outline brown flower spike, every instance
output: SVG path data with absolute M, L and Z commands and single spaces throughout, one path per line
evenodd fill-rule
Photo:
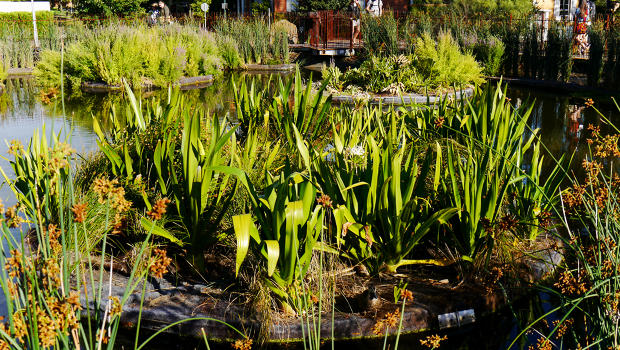
M 85 221 L 87 210 L 87 204 L 85 203 L 77 203 L 72 206 L 71 210 L 73 213 L 73 217 L 74 221 L 78 223 L 82 223 Z

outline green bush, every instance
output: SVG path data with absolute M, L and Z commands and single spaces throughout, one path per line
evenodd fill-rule
M 144 12 L 144 9 L 140 6 L 147 1 L 143 0 L 80 0 L 78 3 L 76 8 L 78 12 L 93 15 L 102 15 L 107 16 L 116 15 L 125 16 Z
M 484 68 L 484 73 L 489 76 L 496 76 L 500 71 L 504 57 L 505 47 L 504 43 L 498 38 L 494 36 L 489 36 L 488 38 L 477 43 L 474 47 L 474 51 L 477 60 L 483 64 Z
M 440 33 L 437 42 L 431 38 L 430 34 L 424 33 L 416 42 L 414 55 L 404 56 L 405 55 L 384 57 L 372 55 L 364 61 L 360 67 L 351 69 L 341 74 L 337 67 L 324 68 L 323 79 L 330 79 L 329 86 L 333 89 L 341 91 L 349 89 L 353 90 L 361 88 L 368 91 L 376 93 L 387 92 L 393 94 L 401 92 L 424 92 L 428 90 L 435 92 L 458 86 L 482 83 L 482 68 L 469 52 L 462 52 L 457 44 L 448 33 Z M 493 65 L 496 70 L 501 61 L 501 45 L 498 49 L 490 50 L 487 54 L 490 66 Z
M 150 28 L 142 26 L 134 27 L 112 25 L 93 31 L 87 31 L 81 40 L 68 45 L 65 54 L 65 72 L 67 83 L 72 87 L 79 87 L 83 81 L 95 81 L 115 85 L 119 85 L 124 77 L 136 87 L 143 83 L 164 86 L 177 81 L 183 76 L 214 75 L 220 73 L 228 62 L 233 69 L 240 64 L 234 45 L 222 46 L 227 58 L 223 60 L 213 33 L 203 32 L 195 28 L 176 26 L 156 27 Z M 39 83 L 44 86 L 58 86 L 58 79 L 52 78 L 60 75 L 59 52 L 44 54 L 36 70 Z
M 243 63 L 242 59 L 239 53 L 237 42 L 236 40 L 229 36 L 218 36 L 217 38 L 219 51 L 226 66 L 233 69 L 240 67 Z
M 481 77 L 482 69 L 471 54 L 467 52 L 462 53 L 454 39 L 448 33 L 441 33 L 435 42 L 428 33 L 417 39 L 415 52 L 416 58 L 416 66 L 420 74 L 428 81 L 427 85 L 439 88 L 448 88 L 454 85 L 462 85 L 471 83 L 478 84 L 484 81 Z
M 35 67 L 34 73 L 37 80 L 37 84 L 44 87 L 57 87 L 61 85 L 60 73 L 61 67 L 61 53 L 59 52 L 48 50 L 46 50 L 41 53 L 41 60 L 39 64 Z

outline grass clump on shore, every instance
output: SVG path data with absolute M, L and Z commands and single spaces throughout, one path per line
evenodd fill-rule
M 133 86 L 149 85 L 164 86 L 177 81 L 183 76 L 216 75 L 226 69 L 225 62 L 221 59 L 218 46 L 213 34 L 182 26 L 171 26 L 151 28 L 146 27 L 112 26 L 88 32 L 84 38 L 67 46 L 64 56 L 64 72 L 70 87 L 78 87 L 85 81 L 102 82 L 111 85 L 120 85 L 122 78 L 127 79 Z M 60 51 L 43 51 L 42 60 L 35 70 L 39 85 L 46 87 L 54 87 L 59 85 L 58 78 L 60 74 Z
M 415 50 L 412 55 L 389 56 L 385 57 L 373 55 L 366 59 L 359 68 L 352 68 L 343 73 L 336 67 L 325 68 L 323 72 L 323 78 L 329 81 L 330 87 L 338 91 L 369 91 L 375 93 L 387 93 L 394 94 L 410 92 L 424 93 L 427 91 L 431 93 L 442 92 L 455 86 L 460 87 L 479 84 L 483 82 L 482 75 L 482 68 L 476 61 L 471 53 L 462 51 L 450 34 L 444 33 L 440 35 L 437 42 L 427 33 L 417 39 Z

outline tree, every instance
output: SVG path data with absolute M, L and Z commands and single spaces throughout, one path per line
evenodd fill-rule
M 350 0 L 299 0 L 297 8 L 297 11 L 306 12 L 310 11 L 325 10 L 346 10 Z
M 148 0 L 80 0 L 76 8 L 78 12 L 86 14 L 110 16 L 112 15 L 123 16 L 144 12 L 144 9 L 140 6 L 144 3 L 148 2 Z

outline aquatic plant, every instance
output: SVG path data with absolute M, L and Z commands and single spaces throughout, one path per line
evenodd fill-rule
M 161 86 L 166 86 L 177 81 L 183 76 L 216 75 L 224 69 L 224 63 L 221 59 L 215 37 L 212 33 L 204 32 L 185 26 L 148 27 L 140 26 L 111 25 L 90 31 L 85 31 L 82 38 L 66 46 L 64 71 L 70 87 L 79 88 L 82 82 L 94 81 L 119 86 L 124 78 L 134 87 L 139 87 L 143 84 Z M 60 77 L 60 64 L 58 53 L 43 52 L 41 64 L 37 65 L 36 74 L 42 86 L 58 86 L 58 81 L 46 77 Z M 234 57 L 234 46 L 228 45 L 222 48 L 226 49 L 227 63 L 238 65 Z
M 310 261 L 324 224 L 324 211 L 322 206 L 316 204 L 317 191 L 313 184 L 305 178 L 302 173 L 292 172 L 288 163 L 278 176 L 270 176 L 263 190 L 263 195 L 259 196 L 255 187 L 249 180 L 246 174 L 234 169 L 224 170 L 236 175 L 246 187 L 250 195 L 252 213 L 233 217 L 234 230 L 237 242 L 236 270 L 238 274 L 250 248 L 259 256 L 266 260 L 267 285 L 280 299 L 285 304 L 295 303 L 298 292 L 294 283 L 301 281 L 308 270 Z
M 427 84 L 432 87 L 442 87 L 447 88 L 455 85 L 478 84 L 482 82 L 481 73 L 481 68 L 470 53 L 462 53 L 453 38 L 448 33 L 440 33 L 436 42 L 427 33 L 417 40 L 415 52 L 417 59 L 416 67 L 422 76 L 424 80 L 431 80 Z
M 602 23 L 596 23 L 588 27 L 588 35 L 590 47 L 589 52 L 587 75 L 588 84 L 592 86 L 598 86 L 603 74 L 604 61 L 605 49 L 606 33 L 603 27 Z
M 396 20 L 391 12 L 386 12 L 381 16 L 364 15 L 361 21 L 361 28 L 362 38 L 364 42 L 364 49 L 371 55 L 388 56 L 393 55 L 397 55 L 399 50 L 398 41 L 398 26 Z
M 2 84 L 6 79 L 8 75 L 7 71 L 7 67 L 5 63 L 1 60 L 0 61 L 0 84 Z
M 394 273 L 402 265 L 434 262 L 430 260 L 412 260 L 407 258 L 409 254 L 429 232 L 437 226 L 444 224 L 457 212 L 456 208 L 433 209 L 432 200 L 432 189 L 429 200 L 425 187 L 428 179 L 432 152 L 428 152 L 423 166 L 420 170 L 415 160 L 416 153 L 411 144 L 403 141 L 398 150 L 392 143 L 384 143 L 381 148 L 371 136 L 366 142 L 368 151 L 368 163 L 349 169 L 350 175 L 343 172 L 331 174 L 329 165 L 319 165 L 320 182 L 328 195 L 333 196 L 336 207 L 333 212 L 336 225 L 336 237 L 347 253 L 357 261 L 367 265 L 372 272 L 383 270 Z M 336 169 L 345 162 L 343 149 L 335 149 Z M 433 187 L 435 191 L 439 184 L 439 177 L 435 175 Z M 436 170 L 440 169 L 441 158 L 438 152 Z M 351 157 L 355 157 L 354 150 L 350 150 Z M 325 181 L 335 181 L 332 186 Z M 366 153 L 363 146 L 360 151 Z
M 69 194 L 67 184 L 70 163 L 73 158 L 74 151 L 65 140 L 61 142 L 60 133 L 56 134 L 52 133 L 52 139 L 48 141 L 45 125 L 40 132 L 36 130 L 27 148 L 26 148 L 16 139 L 7 144 L 10 153 L 14 158 L 9 163 L 15 175 L 14 179 L 8 176 L 4 169 L 0 169 L 5 180 L 14 194 L 27 212 L 30 217 L 36 214 L 43 215 L 38 221 L 45 220 L 45 223 L 58 219 L 57 215 L 62 208 L 62 200 L 67 198 Z
M 251 63 L 264 64 L 280 64 L 289 62 L 288 33 L 282 28 L 273 27 L 273 31 L 264 18 L 258 17 L 250 19 L 219 18 L 215 25 L 214 30 L 218 37 L 223 38 L 233 38 L 236 42 L 242 62 L 247 64 Z
M 456 240 L 463 259 L 472 261 L 483 252 L 489 253 L 494 241 L 494 232 L 491 228 L 509 214 L 504 206 L 510 185 L 514 182 L 524 180 L 518 165 L 518 160 L 523 158 L 534 140 L 535 133 L 524 139 L 527 122 L 532 106 L 522 107 L 516 111 L 506 99 L 505 92 L 500 87 L 494 90 L 488 86 L 477 93 L 476 97 L 469 101 L 466 108 L 457 112 L 462 134 L 457 140 L 462 142 L 462 146 L 446 140 L 447 154 L 447 170 L 443 178 L 442 187 L 450 204 L 460 209 L 455 229 Z
M 189 238 L 193 261 L 200 270 L 204 265 L 204 249 L 215 240 L 215 235 L 207 230 L 206 224 L 211 223 L 213 227 L 217 227 L 222 218 L 222 214 L 214 215 L 215 206 L 223 202 L 229 203 L 235 192 L 229 188 L 229 176 L 223 176 L 213 168 L 230 164 L 230 160 L 222 158 L 222 149 L 228 142 L 235 129 L 226 130 L 216 115 L 207 123 L 208 136 L 205 141 L 201 136 L 201 119 L 199 114 L 185 110 L 181 112 L 183 117 L 183 126 L 180 146 L 174 141 L 178 136 L 168 131 L 163 134 L 163 139 L 158 142 L 153 155 L 153 163 L 157 171 L 159 188 L 163 196 L 172 195 L 179 215 L 189 232 Z M 180 172 L 178 168 L 176 154 L 180 153 Z
M 547 41 L 545 49 L 545 71 L 544 78 L 550 80 L 557 80 L 568 81 L 572 68 L 572 44 L 573 40 L 572 35 L 572 30 L 555 21 L 551 21 L 549 27 L 547 37 Z
M 328 81 L 324 81 L 318 90 L 313 92 L 311 84 L 307 84 L 304 89 L 299 67 L 297 66 L 294 79 L 290 79 L 286 82 L 281 78 L 279 78 L 277 87 L 279 92 L 274 97 L 270 110 L 270 119 L 278 135 L 284 135 L 288 147 L 294 148 L 296 143 L 296 139 L 293 126 L 307 140 L 311 142 L 320 135 L 323 127 L 323 121 L 328 117 L 332 99 L 331 95 L 324 98 L 324 94 Z
M 527 324 L 513 342 L 511 347 L 528 331 L 539 328 L 550 315 L 554 314 L 555 321 L 543 328 L 539 341 L 548 343 L 552 346 L 558 344 L 579 344 L 598 349 L 619 347 L 618 332 L 620 286 L 618 282 L 618 271 L 620 267 L 618 239 L 620 231 L 619 200 L 620 179 L 614 166 L 610 161 L 620 158 L 619 129 L 611 123 L 610 134 L 603 134 L 598 126 L 591 125 L 588 129 L 589 159 L 584 160 L 582 165 L 586 173 L 584 180 L 573 177 L 567 187 L 563 189 L 561 206 L 555 213 L 566 234 L 559 237 L 566 247 L 565 260 L 558 268 L 553 285 L 537 285 L 540 289 L 556 298 L 557 302 L 550 308 L 538 314 L 536 318 Z M 596 110 L 602 118 L 607 119 Z

